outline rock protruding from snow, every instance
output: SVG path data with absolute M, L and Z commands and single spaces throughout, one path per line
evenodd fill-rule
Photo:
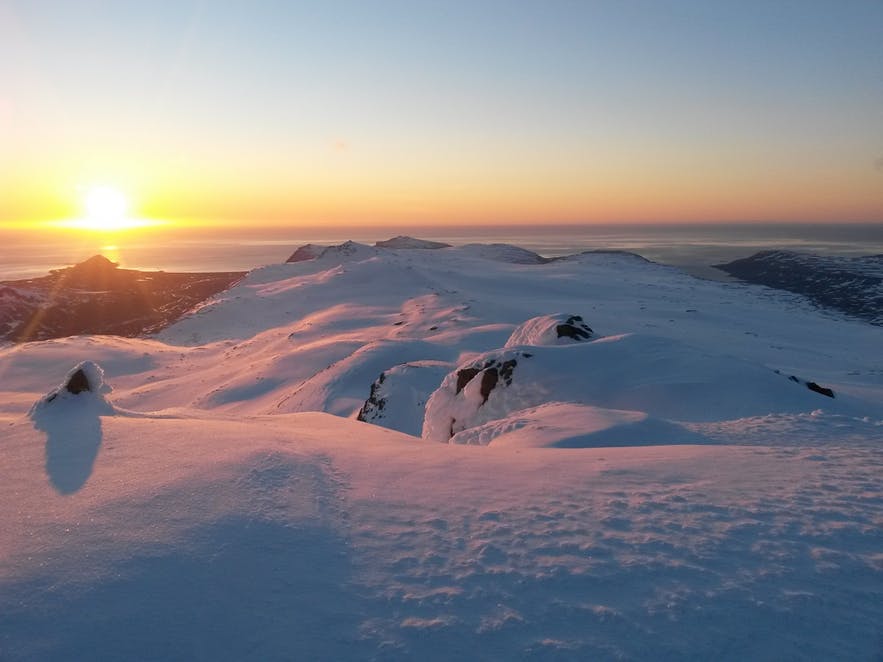
M 514 395 L 517 399 L 538 400 L 521 391 L 521 385 L 513 389 L 512 385 L 515 373 L 520 364 L 532 358 L 534 354 L 519 350 L 505 350 L 487 354 L 448 374 L 427 402 L 422 436 L 437 441 L 446 441 L 459 432 L 487 421 L 501 418 L 511 411 L 514 405 L 510 396 Z M 499 386 L 504 387 L 502 396 L 496 392 Z
M 359 420 L 420 437 L 422 428 L 426 401 L 452 367 L 450 363 L 439 361 L 417 361 L 397 365 L 381 373 L 377 380 L 371 385 L 370 394 L 357 416 Z
M 585 322 L 582 316 L 569 314 L 553 314 L 536 317 L 526 321 L 515 329 L 506 343 L 504 347 L 512 347 L 522 345 L 567 345 L 576 342 L 585 342 L 596 337 L 595 332 Z
M 822 386 L 815 382 L 803 380 L 794 375 L 790 375 L 788 379 L 793 382 L 804 385 L 808 389 L 811 391 L 830 398 L 835 398 L 834 391 L 830 388 Z M 776 370 L 777 375 L 782 373 L 778 370 Z
M 451 247 L 451 245 L 446 243 L 415 238 L 409 236 L 401 235 L 387 240 L 379 241 L 375 243 L 375 247 L 393 249 L 438 249 Z
M 318 257 L 327 247 L 313 244 L 305 244 L 296 249 L 286 261 L 286 263 L 294 263 L 312 260 Z
M 99 365 L 91 361 L 84 361 L 79 364 L 69 371 L 61 384 L 37 401 L 31 411 L 31 415 L 49 405 L 55 405 L 61 402 L 74 402 L 85 405 L 98 405 L 98 408 L 108 412 L 112 411 L 112 407 L 104 396 L 113 389 L 104 381 L 104 371 Z

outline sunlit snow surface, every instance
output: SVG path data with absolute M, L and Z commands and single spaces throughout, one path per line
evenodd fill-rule
M 818 312 L 799 297 L 748 286 L 701 281 L 628 255 L 595 253 L 542 264 L 516 248 L 497 245 L 435 250 L 387 249 L 347 245 L 313 260 L 261 268 L 154 339 L 73 338 L 0 348 L 0 660 L 141 659 L 232 660 L 495 659 L 878 659 L 883 648 L 883 330 Z M 100 365 L 112 392 L 66 396 L 30 409 L 83 360 Z M 457 392 L 457 371 L 520 352 L 530 354 L 482 401 L 480 376 Z M 538 316 L 581 315 L 597 335 L 585 342 L 558 343 Z M 383 372 L 376 396 L 386 401 L 375 426 L 354 420 Z M 805 388 L 809 380 L 834 390 L 833 400 Z M 395 430 L 420 431 L 423 405 L 428 413 L 424 440 Z

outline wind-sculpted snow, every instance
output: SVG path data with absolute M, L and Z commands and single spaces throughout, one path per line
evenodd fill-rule
M 376 341 L 367 344 L 323 370 L 297 387 L 277 405 L 279 411 L 324 411 L 346 417 L 356 416 L 363 407 L 367 393 L 366 386 L 371 384 L 374 376 L 386 369 L 395 366 L 397 362 L 418 361 L 422 359 L 450 361 L 456 357 L 450 348 L 419 341 Z
M 422 250 L 345 245 L 313 259 L 261 267 L 153 339 L 83 336 L 0 347 L 0 660 L 136 659 L 307 660 L 876 659 L 883 641 L 883 374 L 880 327 L 821 314 L 798 296 L 753 286 L 702 281 L 627 254 L 597 253 L 540 262 L 506 246 Z M 104 394 L 90 366 L 75 376 L 83 360 L 100 365 L 113 392 Z
M 656 417 L 684 421 L 723 420 L 770 413 L 806 411 L 826 405 L 857 414 L 862 408 L 851 402 L 823 402 L 818 394 L 770 369 L 659 337 L 628 334 L 567 346 L 531 346 L 511 347 L 486 353 L 460 366 L 448 375 L 427 403 L 423 437 L 437 441 L 445 441 L 469 428 L 503 418 L 516 411 L 550 402 L 574 402 L 593 406 L 640 411 Z
M 557 448 L 582 448 L 713 443 L 706 437 L 679 424 L 650 416 L 643 412 L 607 409 L 572 403 L 550 402 L 545 404 L 511 412 L 506 417 L 463 430 L 452 437 L 449 443 L 514 448 L 542 447 Z
M 426 443 L 379 428 L 317 413 L 234 420 L 221 417 L 103 418 L 102 445 L 88 481 L 74 494 L 57 493 L 44 477 L 42 432 L 19 420 L 4 428 L 0 499 L 16 507 L 0 510 L 0 643 L 4 660 L 129 659 L 394 659 L 647 659 L 873 659 L 879 650 L 883 579 L 883 501 L 880 448 L 866 443 L 807 445 L 805 436 L 784 436 L 774 421 L 754 423 L 753 438 L 777 441 L 752 447 L 696 445 L 550 449 L 492 447 L 482 449 Z M 629 421 L 629 413 L 597 412 L 593 415 Z

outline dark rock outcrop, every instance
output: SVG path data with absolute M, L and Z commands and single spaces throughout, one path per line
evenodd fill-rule
M 583 322 L 583 319 L 580 315 L 571 316 L 562 324 L 556 325 L 556 330 L 558 338 L 566 337 L 577 341 L 590 339 L 593 335 L 593 330 Z
M 65 385 L 65 389 L 72 394 L 78 394 L 84 392 L 93 390 L 89 380 L 86 374 L 82 368 L 79 368 L 70 376 Z
M 472 381 L 477 375 L 481 374 L 480 393 L 483 399 L 482 404 L 486 402 L 501 378 L 507 386 L 511 385 L 514 370 L 517 365 L 516 358 L 503 361 L 492 360 L 486 362 L 480 367 L 471 367 L 458 370 L 455 394 L 459 394 L 466 385 Z M 530 358 L 530 354 L 521 353 L 526 358 Z
M 829 388 L 821 386 L 814 382 L 807 382 L 806 385 L 807 388 L 812 391 L 831 398 L 835 397 L 833 390 Z

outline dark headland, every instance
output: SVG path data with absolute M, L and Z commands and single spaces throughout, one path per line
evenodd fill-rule
M 0 341 L 23 342 L 89 334 L 135 337 L 157 332 L 175 321 L 196 305 L 215 294 L 228 288 L 244 276 L 245 272 L 199 273 L 176 273 L 123 269 L 103 256 L 97 255 L 68 268 L 54 270 L 47 276 L 31 279 L 0 282 Z

